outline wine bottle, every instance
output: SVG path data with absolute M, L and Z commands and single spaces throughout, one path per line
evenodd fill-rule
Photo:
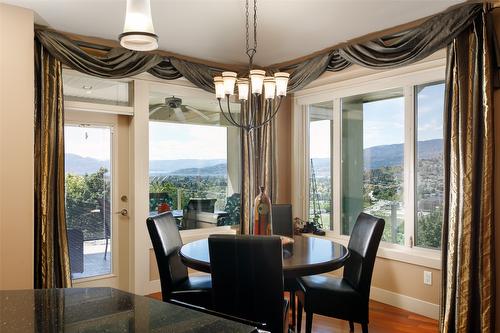
M 260 186 L 260 192 L 255 199 L 254 204 L 254 224 L 253 235 L 272 235 L 271 212 L 271 201 L 265 192 L 264 186 Z

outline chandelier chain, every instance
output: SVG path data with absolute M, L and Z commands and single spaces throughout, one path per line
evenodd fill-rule
M 253 65 L 253 58 L 256 53 L 257 47 L 257 0 L 253 0 L 253 37 L 253 47 L 250 47 L 250 35 L 249 12 L 249 0 L 246 0 L 245 6 L 246 16 L 246 53 L 249 58 L 249 69 L 252 69 Z
M 257 0 L 254 0 L 254 18 L 253 22 L 254 30 L 254 47 L 253 47 L 256 53 L 257 47 Z

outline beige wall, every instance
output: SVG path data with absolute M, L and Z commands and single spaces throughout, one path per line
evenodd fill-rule
M 426 302 L 434 304 L 439 304 L 441 276 L 440 270 L 393 260 L 378 257 L 376 261 L 372 278 L 372 287 L 377 288 L 413 298 Z M 423 271 L 432 271 L 432 285 L 427 285 L 423 284 Z M 339 276 L 342 274 L 342 269 L 328 274 Z
M 439 304 L 441 276 L 442 271 L 426 267 L 383 258 L 377 258 L 372 279 L 372 286 L 378 288 L 386 290 L 403 295 L 434 304 Z M 425 285 L 423 282 L 424 270 L 432 272 L 432 285 Z
M 276 152 L 275 156 L 276 158 L 277 190 L 276 203 L 291 203 L 291 126 L 291 115 L 292 99 L 289 95 L 283 102 L 277 114 L 275 123 L 276 127 L 276 147 L 275 145 Z
M 33 13 L 28 10 L 0 3 L 0 165 L 0 289 L 33 288 L 33 144 L 34 140 L 33 121 L 34 90 Z

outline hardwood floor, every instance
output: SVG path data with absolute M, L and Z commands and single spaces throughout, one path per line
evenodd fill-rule
M 418 315 L 414 313 L 388 305 L 370 300 L 370 316 L 369 333 L 438 333 L 438 321 Z M 312 333 L 349 333 L 349 327 L 348 322 L 314 314 Z M 161 293 L 150 294 L 149 297 L 161 300 Z M 302 320 L 302 328 L 301 332 L 305 332 L 305 313 Z M 355 332 L 361 332 L 361 326 L 355 323 Z
M 369 333 L 438 333 L 438 321 L 418 315 L 414 313 L 388 305 L 370 300 L 370 316 Z M 313 327 L 312 331 L 316 333 L 349 333 L 349 326 L 348 322 L 314 314 L 313 320 Z M 302 319 L 302 328 L 301 332 L 305 332 L 305 313 Z M 354 332 L 361 332 L 361 325 L 355 323 L 355 328 Z

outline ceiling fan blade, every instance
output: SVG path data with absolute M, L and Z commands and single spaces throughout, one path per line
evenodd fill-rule
M 205 114 L 197 109 L 194 108 L 188 105 L 183 105 L 184 109 L 192 112 L 197 114 L 206 120 L 207 120 L 211 119 Z
M 165 108 L 167 106 L 164 104 L 158 104 L 150 106 L 149 116 L 151 116 L 160 110 Z
M 176 117 L 180 122 L 185 122 L 186 120 L 186 119 L 181 109 L 179 108 L 175 108 L 172 110 L 174 110 Z

